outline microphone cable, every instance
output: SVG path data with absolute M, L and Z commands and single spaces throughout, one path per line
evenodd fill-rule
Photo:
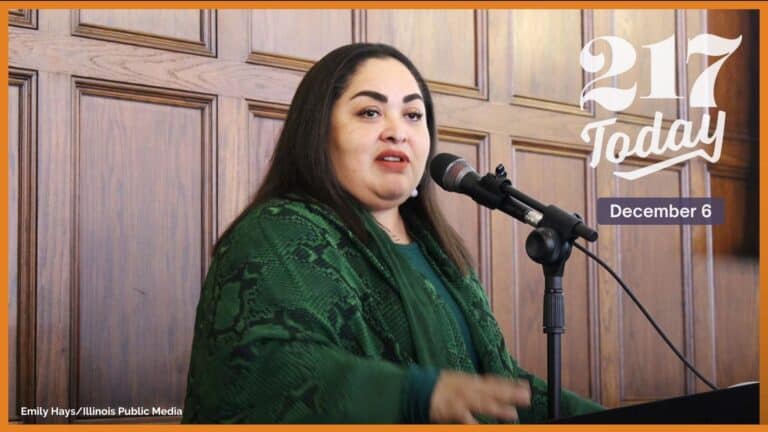
M 719 390 L 716 386 L 706 378 L 684 357 L 669 339 L 664 332 L 641 303 L 637 299 L 632 291 L 616 273 L 602 260 L 583 246 L 574 241 L 573 245 L 598 263 L 612 275 L 637 306 L 658 333 L 677 356 L 695 375 L 713 390 Z

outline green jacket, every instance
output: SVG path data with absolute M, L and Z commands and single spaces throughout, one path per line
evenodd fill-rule
M 372 238 L 364 245 L 325 206 L 280 198 L 250 209 L 218 246 L 202 290 L 197 310 L 183 423 L 401 423 L 409 407 L 403 405 L 408 365 L 465 371 L 474 370 L 455 320 L 432 286 L 423 282 L 367 213 L 360 213 Z M 481 286 L 474 274 L 463 277 L 427 232 L 419 227 L 408 227 L 464 313 L 484 372 L 531 381 L 533 391 L 530 409 L 520 409 L 520 422 L 537 422 L 546 420 L 546 383 L 522 370 L 509 354 Z M 595 403 L 564 391 L 562 402 L 563 417 L 602 409 Z

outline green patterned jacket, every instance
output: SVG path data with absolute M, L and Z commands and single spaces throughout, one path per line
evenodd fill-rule
M 183 423 L 401 423 L 405 417 L 404 388 L 408 365 L 467 371 L 474 370 L 454 318 L 431 285 L 418 276 L 367 213 L 360 213 L 372 238 L 364 245 L 325 206 L 280 198 L 251 209 L 219 244 L 204 284 L 197 310 Z M 462 276 L 426 231 L 417 227 L 408 227 L 464 313 L 484 372 L 530 380 L 533 389 L 531 408 L 520 410 L 520 422 L 537 422 L 546 420 L 546 383 L 522 370 L 509 354 L 481 286 L 474 274 Z M 602 409 L 595 403 L 564 391 L 561 406 L 566 417 Z

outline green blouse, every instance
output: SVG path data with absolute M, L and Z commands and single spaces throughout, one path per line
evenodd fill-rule
M 478 356 L 465 318 L 458 305 L 424 255 L 417 243 L 413 242 L 406 245 L 396 245 L 398 251 L 406 258 L 409 263 L 419 274 L 425 278 L 424 282 L 433 285 L 441 299 L 451 311 L 456 322 L 460 329 L 463 342 L 470 356 L 475 371 L 481 372 Z M 409 411 L 405 421 L 409 423 L 428 423 L 431 403 L 431 397 L 440 372 L 430 368 L 418 368 L 412 367 L 409 371 L 406 398 L 411 401 L 407 402 L 413 409 Z
M 197 310 L 183 419 L 184 423 L 396 423 L 416 420 L 414 401 L 409 395 L 413 371 L 450 369 L 474 373 L 475 367 L 454 313 L 431 284 L 424 284 L 424 280 L 366 212 L 359 212 L 371 238 L 364 244 L 325 206 L 293 199 L 276 199 L 251 209 L 219 244 L 203 286 Z M 463 314 L 482 372 L 530 381 L 532 389 L 531 408 L 519 410 L 521 422 L 537 422 L 546 420 L 546 383 L 521 369 L 510 356 L 500 330 L 475 274 L 461 275 L 426 230 L 417 223 L 408 229 Z M 601 409 L 599 405 L 564 390 L 562 405 L 563 416 L 577 415 Z M 494 419 L 479 418 L 486 423 Z

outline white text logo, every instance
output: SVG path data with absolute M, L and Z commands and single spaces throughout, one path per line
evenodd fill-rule
M 616 123 L 616 118 L 588 123 L 581 132 L 581 139 L 588 143 L 593 142 L 593 152 L 590 164 L 594 169 L 599 163 L 602 156 L 611 163 L 619 163 L 629 156 L 645 157 L 651 154 L 659 155 L 684 149 L 688 151 L 666 160 L 631 171 L 615 171 L 615 175 L 626 179 L 633 180 L 695 157 L 699 156 L 712 163 L 720 159 L 725 123 L 725 111 L 718 110 L 713 135 L 709 134 L 711 118 L 704 111 L 699 129 L 694 136 L 692 121 L 680 119 L 674 120 L 663 142 L 661 138 L 663 116 L 661 112 L 655 112 L 653 125 L 642 127 L 633 145 L 627 133 L 615 131 L 606 139 L 606 128 Z M 637 82 L 628 88 L 604 87 L 592 88 L 597 81 L 610 79 L 631 69 L 636 61 L 636 51 L 630 43 L 616 36 L 601 36 L 588 42 L 581 51 L 580 60 L 582 68 L 588 72 L 596 73 L 604 68 L 605 60 L 603 54 L 593 55 L 590 51 L 595 42 L 601 40 L 608 43 L 613 58 L 606 72 L 588 83 L 582 91 L 580 98 L 581 109 L 589 101 L 594 101 L 610 111 L 619 112 L 629 107 L 636 98 Z M 714 88 L 717 75 L 725 60 L 740 46 L 741 38 L 729 39 L 710 34 L 701 34 L 688 41 L 686 62 L 695 54 L 723 57 L 706 68 L 697 78 L 691 88 L 689 103 L 690 107 L 705 108 L 715 107 Z M 679 99 L 676 88 L 675 36 L 673 35 L 663 41 L 642 47 L 649 49 L 651 54 L 651 92 L 640 99 Z M 708 152 L 698 144 L 713 145 L 712 151 Z

